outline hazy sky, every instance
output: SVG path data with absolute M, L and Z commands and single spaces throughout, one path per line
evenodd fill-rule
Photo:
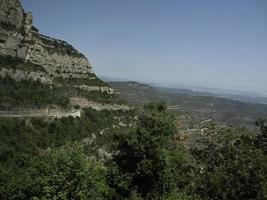
M 88 57 L 97 75 L 173 85 L 179 84 L 260 92 L 267 93 L 267 0 L 262 0 L 21 0 L 26 11 L 32 11 L 34 18 L 34 23 L 41 33 L 68 41 Z

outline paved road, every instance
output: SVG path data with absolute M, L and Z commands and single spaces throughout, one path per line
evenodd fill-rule
M 81 115 L 81 111 L 79 110 L 73 110 L 68 112 L 64 111 L 60 111 L 48 112 L 47 113 L 36 110 L 36 111 L 34 114 L 33 112 L 29 113 L 24 113 L 26 112 L 20 113 L 12 113 L 5 111 L 0 111 L 0 117 L 20 118 L 27 117 L 52 117 L 59 118 L 71 116 L 74 117 L 80 117 Z

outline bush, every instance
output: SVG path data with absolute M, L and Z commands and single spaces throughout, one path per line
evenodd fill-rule
M 139 127 L 135 130 L 118 135 L 118 145 L 117 154 L 114 156 L 109 178 L 111 186 L 115 188 L 118 198 L 128 198 L 132 191 L 135 190 L 143 197 L 149 199 L 159 199 L 173 190 L 177 187 L 183 188 L 187 185 L 190 178 L 190 173 L 191 169 L 190 162 L 190 156 L 179 146 L 172 145 L 172 138 L 176 132 L 176 129 L 174 123 L 174 118 L 166 112 L 166 105 L 161 103 L 159 104 L 150 104 L 144 107 L 145 111 L 139 116 Z
M 80 200 L 87 199 L 97 200 L 106 199 L 112 195 L 112 190 L 107 186 L 105 178 L 106 168 L 99 162 L 93 159 L 89 159 L 84 152 L 83 147 L 76 144 L 71 146 L 67 145 L 62 148 L 54 150 L 32 160 L 31 167 L 26 170 L 23 175 L 16 179 L 12 180 L 12 188 L 7 186 L 8 189 L 11 189 L 8 194 L 2 194 L 2 197 L 6 197 L 3 199 L 82 199 Z
M 0 110 L 8 110 L 13 109 L 17 107 L 22 108 L 26 107 L 31 108 L 41 108 L 39 107 L 55 104 L 66 108 L 69 103 L 69 99 L 62 91 L 57 89 L 58 88 L 51 89 L 49 85 L 45 85 L 37 81 L 28 80 L 16 81 L 13 79 L 8 77 L 4 78 L 0 78 L 0 97 L 1 95 L 0 104 Z
M 197 190 L 198 194 L 205 198 L 226 200 L 230 199 L 237 200 L 264 199 L 267 193 L 266 188 L 267 180 L 266 176 L 267 172 L 267 158 L 260 149 L 259 149 L 254 145 L 255 135 L 251 135 L 243 129 L 227 128 L 226 129 L 222 129 L 218 132 L 213 132 L 207 137 L 203 138 L 202 143 L 206 146 L 202 149 L 194 150 L 193 153 L 195 157 L 199 162 L 201 178 Z
M 18 58 L 19 57 L 6 56 L 0 55 L 0 69 L 3 68 L 11 69 L 16 70 L 33 71 L 38 71 L 42 72 L 47 73 L 46 69 L 40 65 L 34 64 L 29 62 L 25 62 L 24 59 Z

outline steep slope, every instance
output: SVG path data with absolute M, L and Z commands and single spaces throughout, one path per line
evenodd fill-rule
M 106 159 L 110 155 L 112 144 L 111 139 L 118 130 L 131 128 L 134 114 L 127 105 L 122 105 L 110 86 L 95 75 L 87 58 L 66 42 L 41 35 L 32 25 L 32 13 L 26 13 L 18 0 L 0 0 L 0 158 L 1 162 L 0 169 L 0 199 L 37 199 L 36 195 L 25 192 L 15 186 L 13 181 L 24 180 L 23 175 L 34 166 L 34 160 L 40 158 L 44 155 L 56 149 L 63 149 L 70 144 L 72 147 L 81 146 L 85 148 L 87 161 Z M 23 181 L 22 187 L 27 184 Z M 76 199 L 69 196 L 68 199 Z M 83 181 L 78 181 L 83 185 Z M 45 197 L 50 199 L 55 197 Z M 63 182 L 70 182 L 61 180 Z
M 91 65 L 86 57 L 67 42 L 42 35 L 32 24 L 33 18 L 30 12 L 25 12 L 18 0 L 2 0 L 0 3 L 0 83 L 1 91 L 0 110 L 7 111 L 34 109 L 43 109 L 47 110 L 47 108 L 59 110 L 60 109 L 73 109 L 73 107 L 91 107 L 97 109 L 128 109 L 128 107 L 116 105 L 122 103 L 113 94 L 113 90 L 93 73 Z
M 65 41 L 59 40 L 42 35 L 32 24 L 33 18 L 30 12 L 26 14 L 18 0 L 2 0 L 0 6 L 1 10 L 0 14 L 1 26 L 0 35 L 1 55 L 7 55 L 20 58 L 33 64 L 42 65 L 46 69 L 50 76 L 56 77 L 60 76 L 66 78 L 78 77 L 76 78 L 84 77 L 89 77 L 92 72 L 91 66 L 85 56 L 78 51 Z

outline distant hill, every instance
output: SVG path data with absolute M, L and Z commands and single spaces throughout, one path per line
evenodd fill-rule
M 185 88 L 177 88 L 157 87 L 160 91 L 161 89 L 167 92 L 181 94 L 187 94 L 197 96 L 212 96 L 217 97 L 226 98 L 234 100 L 241 101 L 247 103 L 254 103 L 267 104 L 267 96 L 261 94 L 255 93 L 243 92 L 237 91 L 233 91 L 220 89 L 206 88 L 202 89 L 196 88 L 189 89 Z
M 143 84 L 135 82 L 108 82 L 114 88 L 116 93 L 118 93 L 131 104 L 136 106 L 140 106 L 150 101 L 165 101 L 168 103 L 169 109 L 182 119 L 189 129 L 197 125 L 203 120 L 211 119 L 221 125 L 226 125 L 228 124 L 236 126 L 243 126 L 253 128 L 254 126 L 254 122 L 259 118 L 267 118 L 267 105 L 256 103 L 247 103 L 240 101 L 224 98 L 205 92 L 195 92 L 191 90 L 183 89 L 178 89 L 159 87 L 153 87 L 147 84 Z
M 161 93 L 155 88 L 147 84 L 144 84 L 132 81 L 124 81 L 120 82 L 108 82 L 109 85 L 115 89 L 115 93 L 119 94 L 122 98 L 126 99 L 129 103 L 130 104 L 134 106 L 141 106 L 151 101 L 165 100 L 164 95 Z

